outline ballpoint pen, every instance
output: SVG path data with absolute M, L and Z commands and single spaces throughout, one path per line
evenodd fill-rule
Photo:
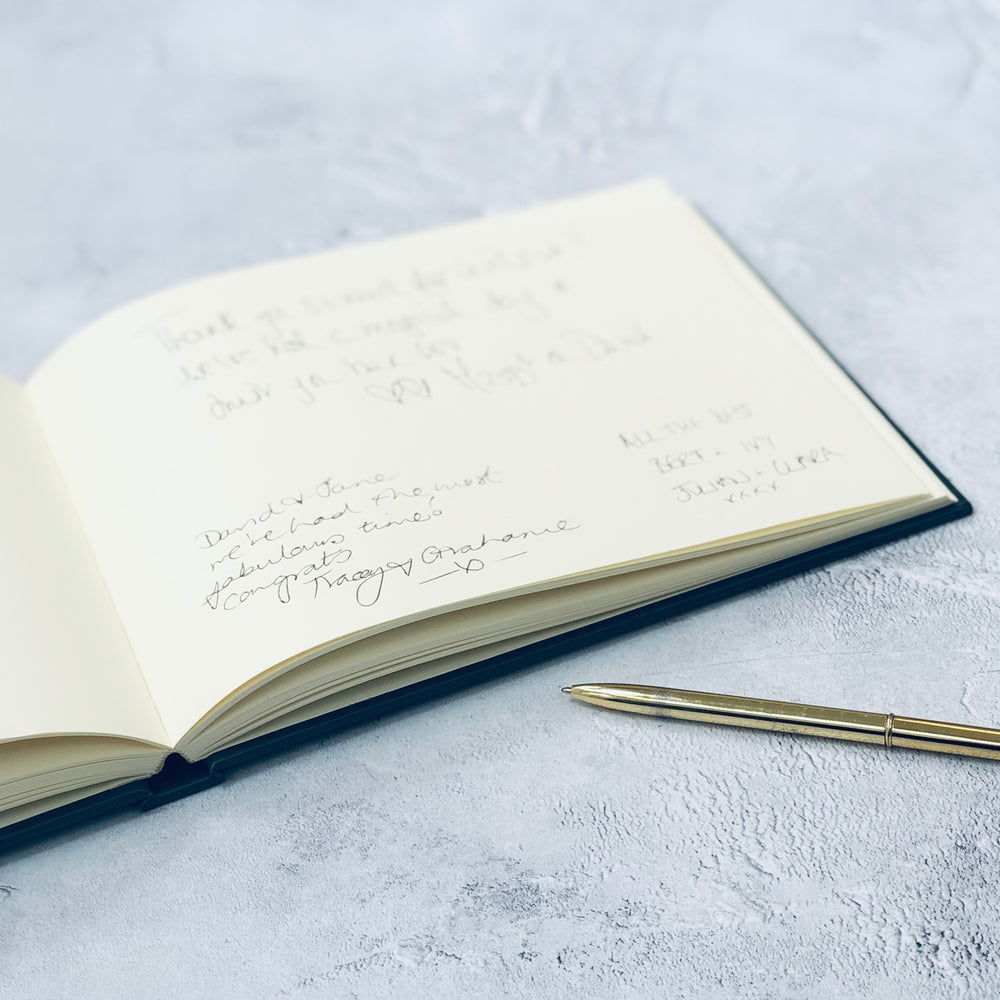
M 778 701 L 642 685 L 614 684 L 581 684 L 561 689 L 576 699 L 598 706 L 650 715 L 824 737 L 880 745 L 890 748 L 908 748 L 996 759 L 1000 759 L 1000 729 L 940 722 L 887 714 L 840 709 Z

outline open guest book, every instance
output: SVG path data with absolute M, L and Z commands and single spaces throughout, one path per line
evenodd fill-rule
M 529 210 L 207 278 L 124 306 L 70 338 L 23 386 L 0 381 L 1 553 L 0 843 L 12 844 L 127 804 L 153 805 L 211 783 L 244 761 L 520 660 L 590 638 L 969 512 L 969 505 L 922 457 L 692 207 L 654 180 Z

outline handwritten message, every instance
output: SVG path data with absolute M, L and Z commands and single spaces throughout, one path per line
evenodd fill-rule
M 541 383 L 568 366 L 591 366 L 647 347 L 653 338 L 635 318 L 597 319 L 572 311 L 582 285 L 575 267 L 588 244 L 580 233 L 567 230 L 531 244 L 485 250 L 457 262 L 411 267 L 354 282 L 328 278 L 268 301 L 264 292 L 255 307 L 247 307 L 244 293 L 229 307 L 207 311 L 179 309 L 140 331 L 164 359 L 163 378 L 215 421 L 231 421 L 282 399 L 307 407 L 332 396 L 357 402 L 367 400 L 391 407 L 419 407 L 441 398 L 516 392 Z
M 330 476 L 304 490 L 265 500 L 262 505 L 228 523 L 205 527 L 194 539 L 210 582 L 201 604 L 211 612 L 232 611 L 256 600 L 269 599 L 284 605 L 296 600 L 346 596 L 363 608 L 379 603 L 387 586 L 430 584 L 451 576 L 484 573 L 494 564 L 524 556 L 547 537 L 575 530 L 580 526 L 566 518 L 543 523 L 493 525 L 478 532 L 458 534 L 447 526 L 449 506 L 464 494 L 491 489 L 502 481 L 499 473 L 487 465 L 470 475 L 420 482 L 405 481 L 390 471 L 344 482 Z M 370 558 L 372 535 L 401 535 L 398 545 L 389 545 L 390 557 Z M 422 525 L 426 531 L 416 537 L 410 529 Z
M 621 446 L 642 456 L 651 471 L 667 480 L 672 497 L 679 504 L 702 503 L 706 501 L 735 505 L 775 494 L 791 479 L 843 458 L 843 454 L 824 441 L 811 442 L 805 449 L 784 445 L 788 430 L 782 434 L 763 429 L 751 402 L 739 401 L 672 417 L 651 426 L 619 432 L 617 438 Z

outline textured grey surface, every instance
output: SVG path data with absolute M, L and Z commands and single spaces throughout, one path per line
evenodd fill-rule
M 870 391 L 977 505 L 975 517 L 338 737 L 245 772 L 219 787 L 142 817 L 122 816 L 0 860 L 0 997 L 543 997 L 814 998 L 995 997 L 1000 990 L 1000 772 L 997 765 L 682 725 L 589 710 L 558 694 L 565 682 L 618 678 L 1000 724 L 1000 392 L 1000 6 L 996 0 L 585 2 L 149 3 L 0 2 L 0 105 L 3 120 L 0 371 L 22 378 L 60 340 L 101 311 L 145 292 L 216 269 L 366 239 L 659 173 L 699 203 Z

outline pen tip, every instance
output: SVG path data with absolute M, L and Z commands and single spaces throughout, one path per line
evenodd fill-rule
M 572 689 L 568 686 L 565 686 L 561 688 L 561 689 L 563 693 L 570 694 Z

